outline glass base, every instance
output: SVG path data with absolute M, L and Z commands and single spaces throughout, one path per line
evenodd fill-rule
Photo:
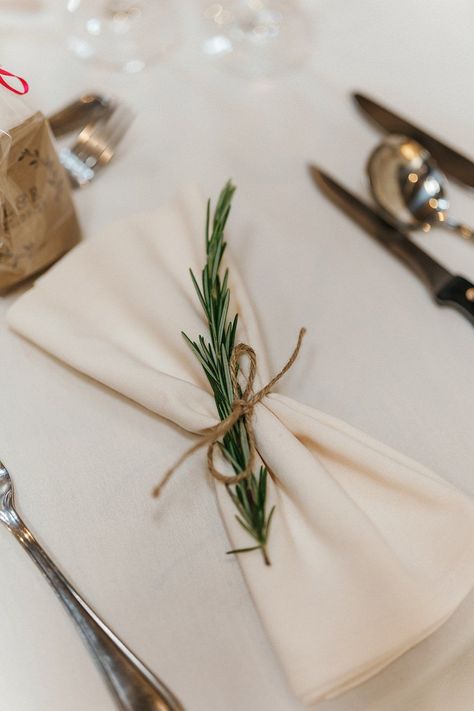
M 94 61 L 105 67 L 129 73 L 139 72 L 147 66 L 165 58 L 177 43 L 177 22 L 171 0 L 91 0 L 69 0 L 67 5 L 69 30 L 67 42 L 69 49 L 81 59 Z
M 206 24 L 207 28 L 203 48 L 205 54 L 218 60 L 223 68 L 234 73 L 253 78 L 274 76 L 282 74 L 300 65 L 308 55 L 310 47 L 310 26 L 308 17 L 296 0 L 227 0 L 221 2 L 209 4 L 205 11 Z

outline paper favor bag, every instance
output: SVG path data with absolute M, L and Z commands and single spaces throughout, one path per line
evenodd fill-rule
M 68 179 L 59 161 L 53 142 L 51 131 L 45 118 L 39 111 L 6 127 L 0 134 L 0 290 L 3 291 L 48 266 L 78 242 L 80 231 L 73 203 Z M 12 111 L 10 103 L 5 112 L 9 118 L 24 116 L 26 109 Z M 2 117 L 2 95 L 0 95 L 0 132 Z

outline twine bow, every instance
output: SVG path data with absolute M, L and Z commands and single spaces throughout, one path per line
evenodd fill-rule
M 287 372 L 291 368 L 298 356 L 306 330 L 301 328 L 295 349 L 283 368 L 261 389 L 256 393 L 252 393 L 257 369 L 257 357 L 255 351 L 248 345 L 244 343 L 238 344 L 233 350 L 229 364 L 234 399 L 231 412 L 229 416 L 215 425 L 201 431 L 199 440 L 184 452 L 174 465 L 166 471 L 161 481 L 154 489 L 152 493 L 154 497 L 158 497 L 166 483 L 180 466 L 186 460 L 196 451 L 207 445 L 207 464 L 210 475 L 215 479 L 227 485 L 236 484 L 250 476 L 253 470 L 256 453 L 256 443 L 253 425 L 253 416 L 255 407 L 265 396 L 269 394 L 275 385 Z M 249 449 L 249 457 L 245 468 L 236 475 L 226 475 L 217 470 L 214 464 L 214 448 L 219 442 L 234 426 L 242 417 L 247 434 Z M 250 363 L 245 389 L 241 392 L 238 381 L 240 361 L 243 355 L 248 355 Z

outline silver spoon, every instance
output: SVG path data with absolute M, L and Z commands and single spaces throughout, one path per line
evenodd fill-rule
M 114 634 L 79 595 L 42 548 L 15 510 L 14 503 L 13 484 L 6 468 L 0 461 L 0 520 L 11 532 L 40 569 L 76 624 L 97 665 L 106 681 L 119 709 L 123 711 L 183 711 L 183 707 L 173 694 Z
M 435 225 L 441 226 L 457 233 L 467 240 L 474 239 L 474 231 L 469 227 L 454 220 L 448 215 L 449 203 L 446 193 L 447 179 L 427 150 L 413 139 L 400 135 L 390 135 L 381 142 L 371 154 L 367 167 L 372 194 L 385 216 L 400 227 L 411 230 L 421 228 L 427 232 Z

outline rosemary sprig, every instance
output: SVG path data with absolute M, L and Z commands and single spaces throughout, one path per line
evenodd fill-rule
M 208 200 L 205 233 L 207 261 L 202 271 L 200 286 L 194 273 L 190 269 L 191 278 L 208 323 L 209 331 L 209 341 L 200 335 L 195 342 L 183 333 L 184 338 L 201 364 L 213 392 L 219 418 L 224 421 L 231 413 L 234 396 L 229 367 L 230 358 L 235 344 L 238 316 L 229 317 L 230 292 L 228 286 L 228 269 L 221 275 L 221 265 L 226 246 L 224 231 L 230 211 L 235 188 L 230 180 L 221 192 L 211 220 L 211 204 Z M 238 512 L 236 519 L 242 527 L 254 540 L 255 544 L 245 548 L 231 550 L 228 554 L 237 554 L 260 549 L 266 565 L 270 564 L 267 548 L 271 520 L 274 512 L 274 506 L 267 516 L 266 509 L 267 478 L 268 472 L 265 466 L 261 466 L 257 476 L 253 473 L 246 479 L 233 486 L 227 486 L 227 490 Z M 244 470 L 249 458 L 249 446 L 246 428 L 242 417 L 227 433 L 219 444 L 222 454 L 237 474 Z

